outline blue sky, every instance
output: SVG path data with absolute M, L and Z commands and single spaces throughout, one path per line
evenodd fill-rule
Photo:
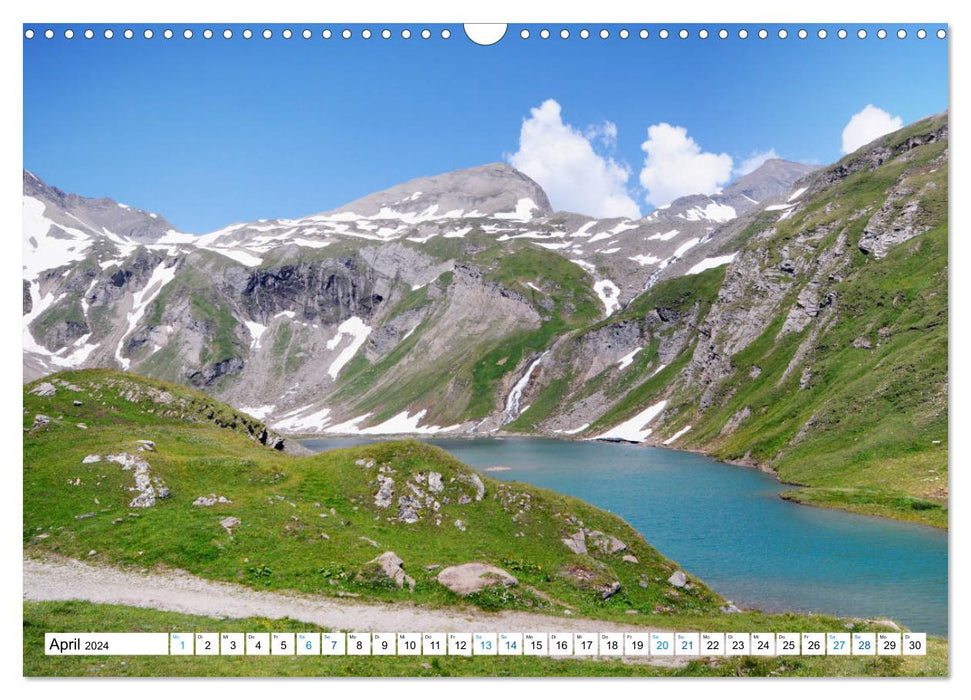
M 660 27 L 647 25 L 651 38 L 617 38 L 618 26 L 608 26 L 611 39 L 570 37 L 539 39 L 539 26 L 526 25 L 533 36 L 523 41 L 516 24 L 497 45 L 482 48 L 465 39 L 461 26 L 450 25 L 451 39 L 422 38 L 400 39 L 397 25 L 393 39 L 364 38 L 353 24 L 353 39 L 322 39 L 317 25 L 312 39 L 279 37 L 243 39 L 238 25 L 231 40 L 201 38 L 203 26 L 191 25 L 196 37 L 165 39 L 154 24 L 155 38 L 123 39 L 118 25 L 112 40 L 81 38 L 63 38 L 63 24 L 54 39 L 24 39 L 24 166 L 57 187 L 88 196 L 104 196 L 162 214 L 182 230 L 203 233 L 237 221 L 310 215 L 414 177 L 507 159 L 542 182 L 556 206 L 595 214 L 648 212 L 689 186 L 710 190 L 738 176 L 742 164 L 754 154 L 776 154 L 787 159 L 827 163 L 842 157 L 843 131 L 855 114 L 908 122 L 948 108 L 947 43 L 934 37 L 938 25 L 925 25 L 930 36 L 920 41 L 910 25 L 907 39 L 876 39 L 877 26 L 866 26 L 870 37 L 839 39 L 830 25 L 828 38 L 796 38 L 793 24 L 785 41 L 776 38 L 777 26 L 768 24 L 769 38 L 737 38 L 735 25 L 728 39 L 698 39 L 695 25 L 688 40 L 657 38 Z M 677 181 L 683 171 L 698 172 L 699 180 Z

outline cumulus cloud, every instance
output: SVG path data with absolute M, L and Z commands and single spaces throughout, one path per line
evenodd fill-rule
M 753 152 L 750 156 L 745 159 L 735 168 L 735 176 L 743 176 L 756 170 L 768 160 L 779 158 L 779 156 L 775 151 L 773 147 L 767 150 L 760 152 Z
M 892 116 L 884 110 L 869 104 L 863 110 L 853 115 L 842 132 L 842 153 L 850 153 L 878 138 L 902 127 L 904 121 L 898 116 Z
M 555 208 L 602 218 L 617 217 L 640 218 L 640 209 L 627 192 L 627 182 L 630 176 L 629 169 L 612 158 L 602 155 L 595 150 L 591 141 L 600 140 L 609 147 L 616 141 L 617 129 L 613 123 L 605 122 L 586 134 L 562 121 L 560 104 L 551 98 L 529 111 L 531 115 L 522 122 L 518 152 L 506 157 L 510 164 L 536 181 L 546 192 Z
M 663 206 L 684 195 L 714 193 L 732 177 L 733 161 L 729 155 L 704 152 L 694 139 L 689 137 L 685 128 L 664 123 L 649 126 L 647 139 L 641 146 L 646 155 L 639 181 L 646 191 L 645 200 L 656 206 Z

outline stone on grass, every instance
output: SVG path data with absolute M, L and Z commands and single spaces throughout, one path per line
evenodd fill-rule
M 468 595 L 498 584 L 510 587 L 518 584 L 518 580 L 503 569 L 479 562 L 471 562 L 445 568 L 438 575 L 436 579 L 439 583 L 453 592 L 462 595 Z
M 668 583 L 675 587 L 682 588 L 686 586 L 687 580 L 685 572 L 678 570 L 671 575 L 668 579 Z

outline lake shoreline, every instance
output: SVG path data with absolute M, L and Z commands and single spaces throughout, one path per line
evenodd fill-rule
M 772 477 L 777 483 L 794 488 L 778 495 L 779 499 L 801 506 L 852 513 L 865 516 L 923 525 L 948 533 L 948 524 L 941 524 L 928 518 L 912 517 L 910 513 L 891 508 L 877 510 L 875 505 L 868 509 L 865 504 L 855 504 L 843 502 L 819 502 L 813 499 L 801 500 L 792 496 L 793 491 L 817 491 L 822 489 L 808 484 L 786 481 L 771 467 L 751 460 L 742 459 L 736 460 L 720 458 L 705 450 L 696 448 L 683 448 L 643 442 L 638 443 L 620 440 L 599 440 L 562 436 L 542 435 L 499 431 L 491 435 L 447 434 L 422 434 L 416 433 L 366 436 L 354 433 L 340 434 L 306 434 L 285 436 L 302 444 L 305 440 L 328 439 L 363 439 L 377 441 L 428 438 L 432 439 L 465 440 L 472 441 L 485 438 L 498 440 L 507 439 L 552 440 L 575 443 L 588 443 L 621 444 L 633 447 L 662 449 L 680 453 L 690 453 L 711 459 L 721 464 L 755 470 Z

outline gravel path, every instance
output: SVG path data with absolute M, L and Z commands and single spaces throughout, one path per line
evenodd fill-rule
M 23 565 L 24 599 L 30 601 L 81 600 L 97 603 L 118 604 L 215 617 L 238 618 L 257 616 L 274 619 L 286 617 L 338 630 L 396 632 L 588 632 L 659 631 L 653 628 L 580 618 L 556 617 L 517 611 L 492 613 L 419 607 L 408 603 L 391 605 L 361 602 L 353 599 L 255 591 L 239 585 L 211 581 L 182 572 L 156 573 L 138 573 L 92 565 L 75 560 L 25 559 Z

